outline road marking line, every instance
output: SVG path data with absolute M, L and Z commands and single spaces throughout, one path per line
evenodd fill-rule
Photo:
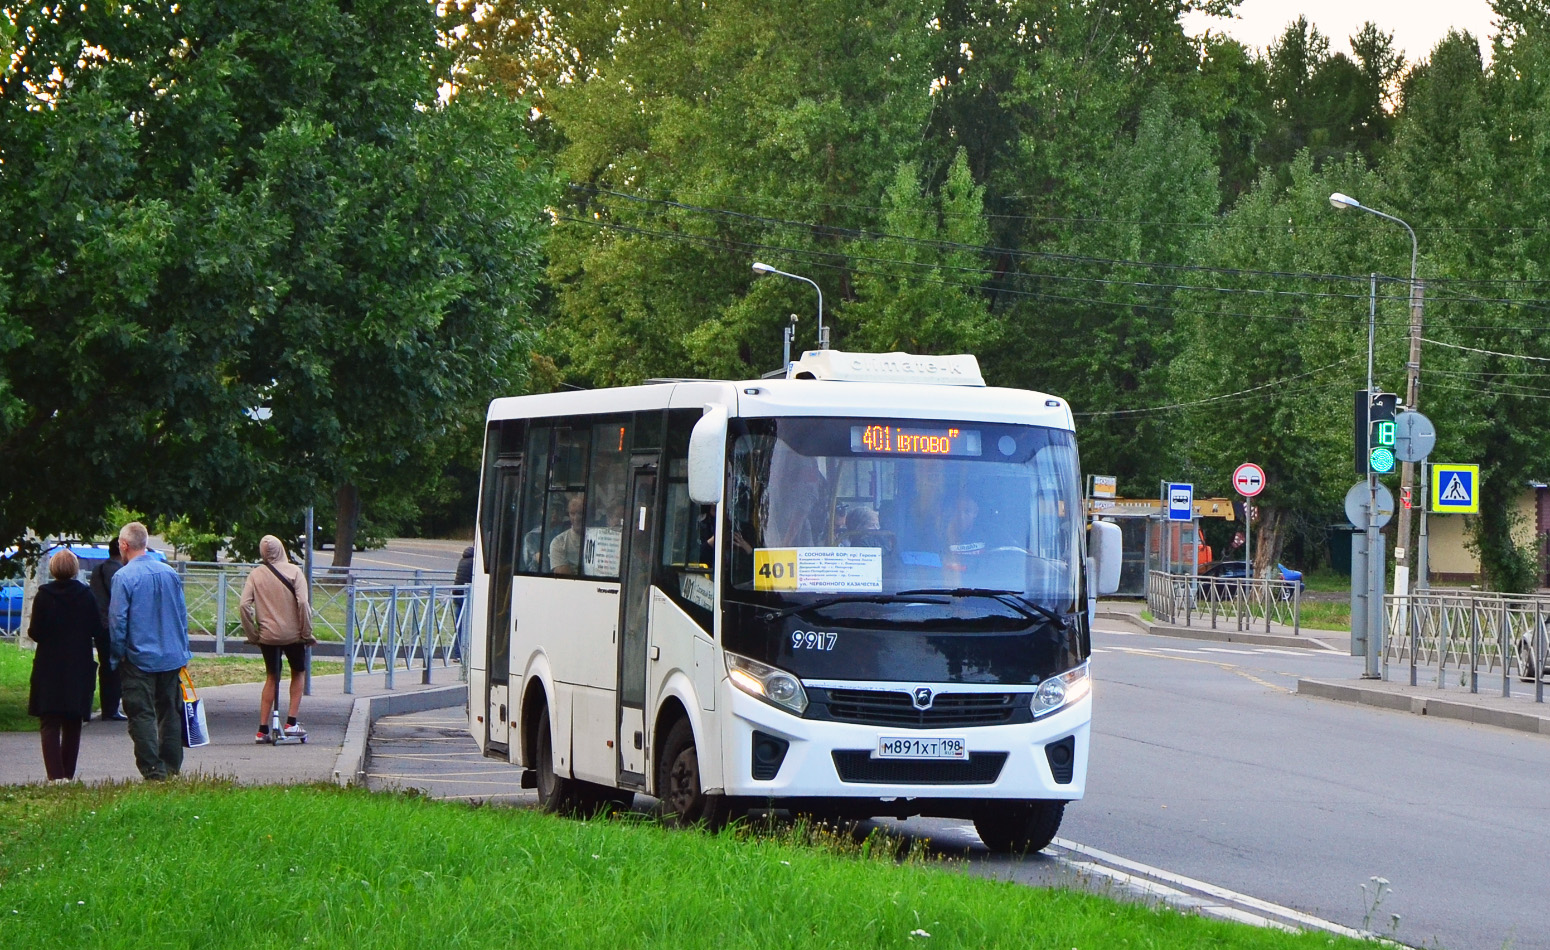
M 1245 678 L 1265 688 L 1293 695 L 1296 690 L 1269 682 L 1230 663 L 1207 659 L 1199 659 L 1192 657 L 1171 655 L 1179 651 L 1160 652 L 1163 648 L 1154 649 L 1118 647 L 1114 649 L 1120 652 L 1215 666 L 1222 670 Z
M 1360 939 L 1367 937 L 1363 932 L 1313 915 L 1211 884 L 1123 858 L 1117 855 L 1057 837 L 1053 843 L 1064 849 L 1116 868 L 1122 869 L 1215 898 L 1298 923 L 1302 926 Z M 1230 907 L 1221 907 L 1222 911 L 1250 917 L 1256 916 Z M 1070 864 L 1087 863 L 1067 861 Z
M 1250 650 L 1245 650 L 1226 648 L 1220 648 L 1206 647 L 1201 650 L 1207 652 L 1223 653 L 1243 655 L 1253 655 L 1260 651 Z

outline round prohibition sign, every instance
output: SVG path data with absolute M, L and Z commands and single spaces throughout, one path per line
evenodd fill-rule
M 1233 484 L 1236 491 L 1246 497 L 1254 497 L 1262 492 L 1266 483 L 1265 473 L 1261 467 L 1253 463 L 1244 463 L 1235 470 L 1233 477 Z

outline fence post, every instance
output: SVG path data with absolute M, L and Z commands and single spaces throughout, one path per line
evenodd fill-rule
M 437 620 L 436 587 L 433 583 L 428 590 L 426 615 L 424 625 L 425 650 L 422 680 L 422 684 L 427 685 L 431 684 L 431 657 L 434 640 L 434 630 Z
M 1293 618 L 1294 636 L 1300 636 L 1300 605 L 1301 581 L 1293 589 Z
M 1543 612 L 1543 602 L 1536 599 L 1535 608 L 1536 649 L 1533 659 L 1535 663 L 1535 702 L 1540 703 L 1544 701 L 1543 685 L 1546 663 L 1545 657 L 1546 639 Z
M 346 594 L 344 691 L 347 696 L 353 694 L 353 676 L 356 624 L 357 619 L 356 590 L 353 581 L 347 580 Z
M 386 652 L 387 665 L 386 674 L 386 688 L 390 690 L 394 689 L 394 669 L 396 661 L 398 645 L 398 586 L 396 582 L 391 588 L 391 595 L 388 618 L 388 626 L 389 646 Z
M 460 682 L 468 683 L 468 667 L 469 631 L 471 608 L 470 604 L 472 584 L 463 585 L 462 599 L 459 603 L 460 608 L 457 613 L 455 626 L 458 648 L 457 658 L 459 662 L 460 676 Z
M 1507 599 L 1503 598 L 1501 602 L 1501 610 L 1499 644 L 1499 654 L 1502 666 L 1502 698 L 1510 698 L 1511 694 L 1509 662 L 1509 644 L 1511 624 L 1510 620 L 1509 605 Z
M 1478 693 L 1478 654 L 1480 638 L 1480 607 L 1478 602 L 1471 601 L 1470 680 L 1470 690 L 1472 694 Z
M 1441 622 L 1438 632 L 1438 646 L 1439 662 L 1436 687 L 1440 690 L 1445 688 L 1445 668 L 1447 652 L 1450 645 L 1452 628 L 1451 623 L 1451 610 L 1445 603 L 1439 602 L 1438 606 Z
M 216 655 L 225 655 L 227 651 L 225 641 L 227 621 L 228 575 L 224 566 L 218 570 L 217 589 L 216 620 Z
M 1407 616 L 1409 620 L 1410 634 L 1410 686 L 1416 686 L 1418 681 L 1417 654 L 1419 637 L 1418 628 L 1417 604 L 1412 596 L 1408 605 Z

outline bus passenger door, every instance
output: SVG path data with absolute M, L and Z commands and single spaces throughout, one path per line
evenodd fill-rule
M 645 705 L 650 593 L 656 540 L 658 463 L 655 455 L 633 458 L 628 518 L 625 568 L 621 576 L 621 613 L 619 647 L 619 721 L 618 738 L 620 786 L 644 788 L 647 775 Z
M 486 703 L 487 747 L 509 753 L 511 707 L 509 685 L 512 626 L 512 595 L 519 537 L 519 493 L 521 478 L 521 462 L 514 460 L 501 460 L 495 473 L 499 480 L 495 498 L 497 516 L 494 525 L 493 562 L 490 566 L 488 620 L 486 625 L 487 691 Z

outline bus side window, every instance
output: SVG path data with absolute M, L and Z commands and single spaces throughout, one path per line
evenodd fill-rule
M 526 456 L 528 464 L 525 474 L 522 498 L 522 536 L 518 554 L 516 571 L 520 573 L 537 573 L 548 538 L 543 519 L 549 474 L 551 427 L 544 426 L 531 429 Z
M 539 547 L 539 573 L 563 576 L 574 576 L 579 573 L 585 530 L 585 498 L 590 428 L 566 428 L 555 429 Z
M 594 424 L 592 435 L 592 456 L 587 488 L 586 536 L 581 557 L 580 573 L 592 577 L 614 579 L 619 578 L 625 511 L 625 500 L 630 448 L 630 425 L 625 420 Z

